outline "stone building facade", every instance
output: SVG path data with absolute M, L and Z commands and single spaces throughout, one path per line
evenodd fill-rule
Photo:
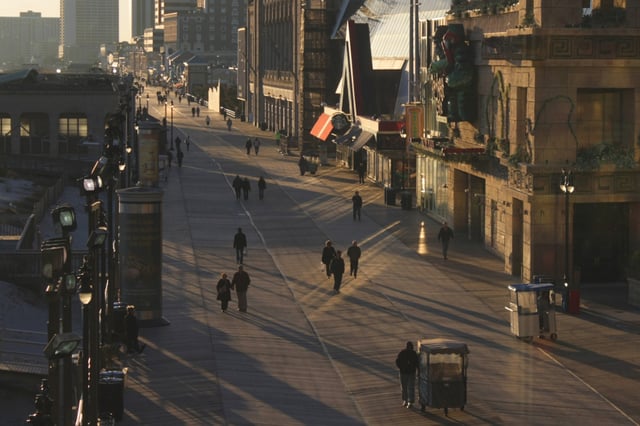
M 527 282 L 540 274 L 574 285 L 589 281 L 611 281 L 624 278 L 625 265 L 630 253 L 640 247 L 640 0 L 592 1 L 587 9 L 583 0 L 490 1 L 493 7 L 472 8 L 474 2 L 455 2 L 446 21 L 424 24 L 423 31 L 444 42 L 440 45 L 425 45 L 437 63 L 438 49 L 459 42 L 468 49 L 469 57 L 450 55 L 451 67 L 424 69 L 424 92 L 426 137 L 414 146 L 417 152 L 416 186 L 419 208 L 453 223 L 457 236 L 480 242 L 504 259 L 505 270 Z M 457 79 L 471 89 L 467 96 L 451 84 Z M 460 116 L 470 97 L 472 104 L 469 118 Z M 566 176 L 574 192 L 564 193 L 561 184 Z M 459 71 L 470 65 L 469 80 Z

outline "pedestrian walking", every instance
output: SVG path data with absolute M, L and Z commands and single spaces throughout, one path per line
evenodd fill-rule
M 354 276 L 354 278 L 357 278 L 358 268 L 359 264 L 359 260 L 361 256 L 361 249 L 358 245 L 356 240 L 352 240 L 352 245 L 348 248 L 347 252 L 347 256 L 350 261 L 350 276 Z
M 139 336 L 139 327 L 136 314 L 134 305 L 128 305 L 126 309 L 126 313 L 124 319 L 126 344 L 128 353 L 141 353 L 145 349 L 146 345 L 140 345 L 138 340 Z
M 448 253 L 449 241 L 454 238 L 453 231 L 448 226 L 446 220 L 442 225 L 439 231 L 437 238 L 441 242 L 442 246 L 442 253 L 445 260 L 448 258 Z
M 246 271 L 244 271 L 243 266 L 239 265 L 238 270 L 234 275 L 231 285 L 235 288 L 237 296 L 238 302 L 238 310 L 241 312 L 247 312 L 247 294 L 250 283 L 251 282 L 250 277 Z
M 188 134 L 185 140 L 185 144 L 188 152 L 190 149 L 190 137 Z
M 353 197 L 352 196 L 353 212 L 353 220 L 355 221 L 357 216 L 357 220 L 360 221 L 361 219 L 361 210 L 363 203 L 363 201 L 360 195 L 359 196 L 359 191 L 355 191 L 355 193 Z
M 259 139 L 256 137 L 253 142 L 253 144 L 255 155 L 258 155 L 261 143 Z
M 208 125 L 209 127 L 210 123 L 211 120 L 209 116 L 206 116 L 205 121 L 207 127 Z
M 334 279 L 334 285 L 333 289 L 336 294 L 340 293 L 340 289 L 343 275 L 345 270 L 345 265 L 344 260 L 342 257 L 342 252 L 338 249 L 335 256 L 330 263 L 330 270 L 333 275 Z
M 359 183 L 362 184 L 365 182 L 366 166 L 364 162 L 360 162 L 357 170 L 359 178 Z
M 183 151 L 179 150 L 178 149 L 177 156 L 177 160 L 179 168 L 183 167 L 182 166 L 184 155 Z
M 195 117 L 196 111 L 195 107 L 192 107 L 191 112 L 192 110 L 192 117 Z
M 226 109 L 222 108 L 223 116 L 223 120 L 226 120 L 227 118 L 227 114 Z
M 227 125 L 228 131 L 231 131 L 232 126 L 232 122 L 231 118 L 228 118 L 226 123 Z
M 415 385 L 417 372 L 419 365 L 419 361 L 418 356 L 413 347 L 413 343 L 409 341 L 406 344 L 406 348 L 399 352 L 395 362 L 397 367 L 399 370 L 401 387 L 402 401 L 402 405 L 409 409 L 414 402 L 415 398 Z
M 175 140 L 174 141 L 176 151 L 178 151 L 178 153 L 181 149 L 180 144 L 181 146 L 181 140 L 179 136 L 176 136 Z
M 236 175 L 236 176 L 232 182 L 232 186 L 234 189 L 237 201 L 238 200 L 240 200 L 243 182 L 239 175 Z
M 259 199 L 259 200 L 263 200 L 264 196 L 264 191 L 266 188 L 266 182 L 265 180 L 261 175 L 258 181 Z
M 308 168 L 308 163 L 306 159 L 305 159 L 303 155 L 301 155 L 298 163 L 301 177 L 302 175 L 303 177 Z
M 168 166 L 170 169 L 172 165 L 173 155 L 173 154 L 171 150 L 168 150 L 167 153 L 167 158 Z
M 232 286 L 231 282 L 228 278 L 226 273 L 222 273 L 220 278 L 216 286 L 217 294 L 217 298 L 221 303 L 221 308 L 222 312 L 226 312 L 228 308 L 228 304 L 231 299 L 231 292 Z
M 200 110 L 199 106 L 197 107 L 196 108 L 196 116 L 199 117 L 200 117 Z
M 236 258 L 237 264 L 243 264 L 244 252 L 247 247 L 246 235 L 243 233 L 242 228 L 239 227 L 234 237 L 233 247 L 236 252 Z
M 328 279 L 331 277 L 331 273 L 330 264 L 333 259 L 336 255 L 336 252 L 331 240 L 327 240 L 323 249 L 322 254 L 322 263 L 325 267 L 325 271 Z
M 249 137 L 246 141 L 245 146 L 246 150 L 246 154 L 249 155 L 250 155 L 252 147 L 252 142 L 250 138 Z
M 249 179 L 246 176 L 243 180 L 242 185 L 243 196 L 244 200 L 248 200 L 250 189 L 251 191 L 251 187 Z

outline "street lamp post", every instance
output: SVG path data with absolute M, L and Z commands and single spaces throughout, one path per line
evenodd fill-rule
M 170 149 L 172 150 L 174 149 L 173 132 L 173 116 L 174 108 L 173 99 L 171 102 L 171 124 L 170 143 Z
M 560 185 L 560 190 L 565 194 L 565 229 L 564 244 L 565 248 L 564 257 L 564 269 L 563 284 L 565 289 L 563 303 L 563 309 L 568 312 L 576 314 L 579 313 L 579 291 L 571 284 L 569 268 L 569 211 L 570 204 L 569 199 L 575 188 L 571 174 L 571 172 L 563 169 Z

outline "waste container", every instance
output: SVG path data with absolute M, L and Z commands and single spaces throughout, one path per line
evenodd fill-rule
M 386 206 L 387 205 L 395 205 L 396 203 L 396 190 L 390 187 L 386 187 L 384 191 L 384 197 Z
M 125 373 L 120 370 L 107 370 L 101 372 L 99 376 L 98 395 L 98 403 L 99 413 L 110 413 L 116 421 L 122 420 L 124 412 L 123 394 L 124 390 Z
M 412 193 L 408 191 L 403 191 L 401 194 L 401 208 L 404 210 L 411 210 L 412 208 Z
M 538 336 L 542 337 L 549 336 L 552 340 L 556 340 L 557 336 L 555 316 L 555 303 L 554 284 L 549 283 L 515 284 L 507 286 L 510 292 L 510 304 L 505 309 L 510 312 L 510 328 L 512 333 L 517 337 L 526 341 L 531 342 L 534 336 Z

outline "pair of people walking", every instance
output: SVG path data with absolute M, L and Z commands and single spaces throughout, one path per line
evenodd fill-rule
M 260 147 L 261 144 L 259 138 L 255 138 L 252 142 L 251 138 L 248 138 L 245 144 L 246 152 L 247 156 L 251 154 L 252 147 L 254 151 L 256 156 L 258 155 Z
M 228 304 L 232 299 L 231 295 L 233 290 L 235 289 L 238 302 L 238 311 L 243 312 L 247 312 L 248 305 L 247 298 L 247 294 L 251 281 L 249 274 L 244 269 L 243 265 L 239 265 L 237 272 L 234 273 L 232 280 L 229 280 L 226 273 L 222 273 L 220 278 L 216 286 L 217 294 L 217 298 L 221 303 L 221 308 L 222 312 L 226 312 L 228 308 Z
M 251 185 L 248 177 L 242 178 L 237 174 L 232 182 L 232 186 L 235 192 L 236 198 L 239 201 L 242 194 L 244 200 L 248 200 L 250 189 L 251 191 Z

